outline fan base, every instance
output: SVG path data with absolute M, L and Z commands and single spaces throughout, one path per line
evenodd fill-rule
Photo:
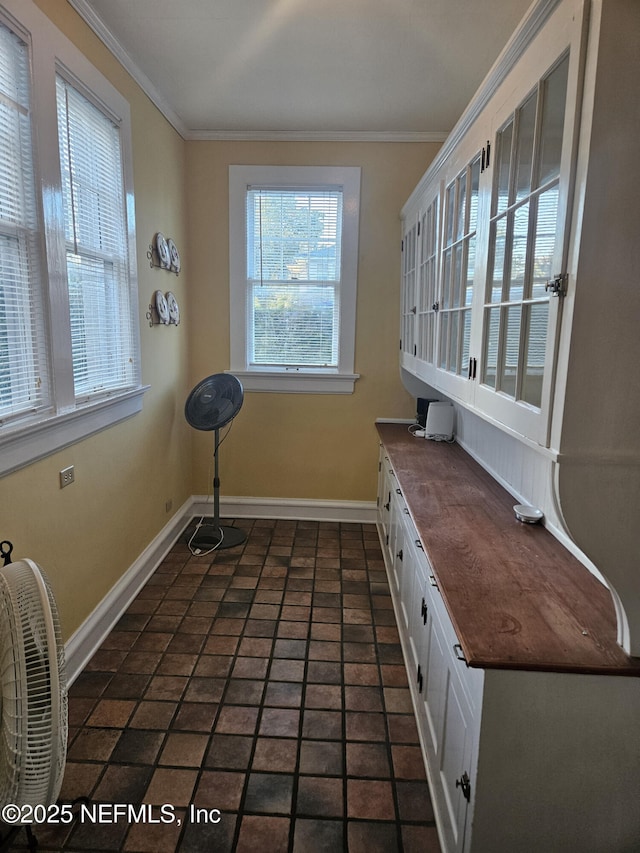
M 194 550 L 197 549 L 204 551 L 214 549 L 222 549 L 234 547 L 245 542 L 247 538 L 246 533 L 239 528 L 215 523 L 213 519 L 205 519 L 197 532 L 191 541 L 191 546 Z

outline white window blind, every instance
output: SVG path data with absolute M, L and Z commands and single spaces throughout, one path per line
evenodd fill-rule
M 247 361 L 249 367 L 338 369 L 339 357 L 342 248 L 343 193 L 341 187 L 291 187 L 248 186 L 246 195 L 248 316 Z
M 49 389 L 46 334 L 40 285 L 41 279 L 39 249 L 38 213 L 36 204 L 31 120 L 30 65 L 27 44 L 0 22 L 0 423 L 43 410 L 49 406 Z
M 58 74 L 57 83 L 58 130 L 64 207 L 73 373 L 76 401 L 134 385 L 135 343 L 128 272 L 126 217 L 121 144 L 119 126 Z

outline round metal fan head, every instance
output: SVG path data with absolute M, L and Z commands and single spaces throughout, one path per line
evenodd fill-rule
M 221 428 L 235 417 L 243 404 L 243 389 L 239 380 L 231 374 L 217 373 L 206 378 L 193 388 L 185 404 L 185 417 L 189 424 L 196 429 L 209 431 Z

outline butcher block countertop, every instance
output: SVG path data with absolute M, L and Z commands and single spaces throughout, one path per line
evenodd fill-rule
M 615 611 L 609 591 L 541 525 L 522 524 L 514 516 L 515 499 L 458 445 L 413 438 L 405 424 L 376 423 L 376 427 L 418 533 L 468 664 L 475 667 L 640 676 L 640 658 L 629 658 L 617 644 Z

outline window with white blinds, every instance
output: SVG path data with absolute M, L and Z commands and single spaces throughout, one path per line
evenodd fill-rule
M 133 379 L 133 355 L 134 339 L 130 307 L 125 206 L 122 175 L 123 171 L 119 127 L 81 93 L 59 75 L 56 80 L 59 148 L 62 179 L 73 372 L 75 395 L 79 399 L 132 385 Z
M 357 167 L 285 167 L 231 166 L 230 171 L 230 252 L 231 370 L 240 376 L 247 390 L 277 390 L 328 393 L 351 393 L 357 375 L 353 373 L 354 359 L 360 171 Z
M 247 191 L 247 281 L 250 310 L 249 351 L 249 366 L 321 367 L 338 368 L 340 301 L 343 196 L 341 188 L 307 188 L 282 189 L 250 186 Z
M 34 4 L 20 0 L 3 0 L 0 10 L 0 475 L 10 472 L 139 412 L 142 406 L 137 308 L 130 113 L 128 103 Z
M 30 68 L 28 48 L 25 42 L 0 22 L 0 425 L 47 408 L 49 404 L 49 389 L 47 348 L 40 282 L 40 235 L 36 199 L 32 136 Z

